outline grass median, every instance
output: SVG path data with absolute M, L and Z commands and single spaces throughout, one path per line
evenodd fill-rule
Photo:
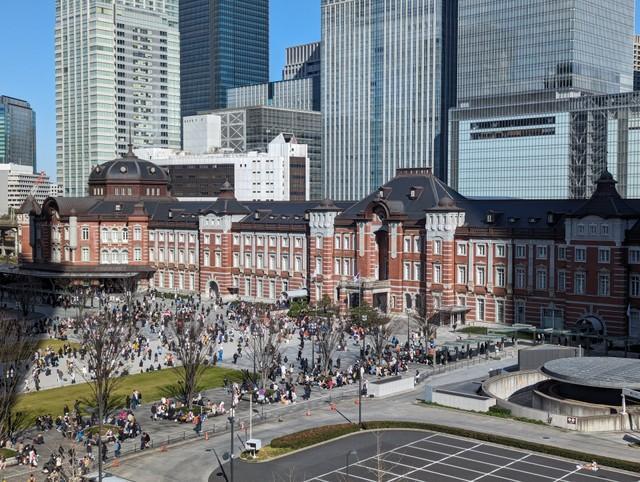
M 0 448 L 0 457 L 4 457 L 8 459 L 8 458 L 15 457 L 17 454 L 18 453 L 10 449 Z
M 623 470 L 640 473 L 640 463 L 572 450 L 519 439 L 482 432 L 435 424 L 405 421 L 373 421 L 362 424 L 365 431 L 372 431 L 384 429 L 416 429 L 441 433 L 473 439 L 484 442 L 497 444 L 527 451 L 534 452 L 587 462 L 595 461 L 600 465 Z M 346 435 L 361 431 L 356 424 L 336 424 L 305 430 L 273 439 L 268 447 L 275 449 L 278 457 L 293 451 L 302 449 Z
M 91 396 L 90 387 L 85 382 L 61 387 L 24 394 L 20 396 L 15 410 L 24 413 L 27 419 L 31 421 L 40 415 L 50 414 L 54 417 L 61 414 L 65 405 L 71 408 L 76 400 L 81 400 Z M 116 397 L 129 395 L 136 389 L 142 393 L 143 403 L 155 401 L 168 394 L 178 381 L 178 375 L 174 369 L 167 369 L 163 370 L 130 375 L 122 378 L 120 383 L 115 392 Z M 200 389 L 204 390 L 223 386 L 225 377 L 233 381 L 241 380 L 241 376 L 239 371 L 227 368 L 211 367 L 204 372 L 199 384 Z

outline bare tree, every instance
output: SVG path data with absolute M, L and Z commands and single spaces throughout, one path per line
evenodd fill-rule
M 14 291 L 17 308 L 21 313 L 23 319 L 26 319 L 30 315 L 34 313 L 37 302 L 38 295 L 32 281 L 30 281 L 26 278 L 17 280 L 19 281 L 12 287 Z
M 378 360 L 382 358 L 383 352 L 392 334 L 392 328 L 390 318 L 386 315 L 373 308 L 369 305 L 365 303 L 360 306 L 351 310 L 351 317 L 353 322 L 363 328 L 368 338 L 375 356 Z
M 99 480 L 102 481 L 102 435 L 104 419 L 108 416 L 117 408 L 118 404 L 115 398 L 115 392 L 121 381 L 119 367 L 124 358 L 123 352 L 135 333 L 135 325 L 128 313 L 124 314 L 118 311 L 105 309 L 96 315 L 89 316 L 76 320 L 74 324 L 82 345 L 86 351 L 86 360 L 89 368 L 85 376 L 89 386 L 91 397 L 85 402 L 94 408 L 98 421 L 98 440 Z
M 266 317 L 254 319 L 250 327 L 252 340 L 248 345 L 246 350 L 249 356 L 253 357 L 255 373 L 259 375 L 260 383 L 260 387 L 264 388 L 265 382 L 268 378 L 271 371 L 276 365 L 282 340 L 278 324 L 273 320 Z
M 14 435 L 22 426 L 23 418 L 21 413 L 14 411 L 22 383 L 27 375 L 26 362 L 35 349 L 35 342 L 29 333 L 28 324 L 25 319 L 20 320 L 5 313 L 0 313 L 0 439 Z
M 181 364 L 174 369 L 178 375 L 178 387 L 179 395 L 187 406 L 191 406 L 197 390 L 199 382 L 208 365 L 207 355 L 212 349 L 214 353 L 217 339 L 217 328 L 208 329 L 203 320 L 197 320 L 195 312 L 184 311 L 175 314 L 169 323 L 169 328 L 174 339 L 176 355 Z
M 426 342 L 436 337 L 436 335 L 438 324 L 437 324 L 434 316 L 430 317 L 426 316 L 424 313 L 416 312 L 409 315 L 411 319 L 417 327 L 420 337 L 424 338 Z
M 338 317 L 324 319 L 319 325 L 316 332 L 319 353 L 321 358 L 321 368 L 323 375 L 327 375 L 331 367 L 331 362 L 335 353 L 338 348 L 340 343 L 343 338 L 345 329 L 344 323 Z

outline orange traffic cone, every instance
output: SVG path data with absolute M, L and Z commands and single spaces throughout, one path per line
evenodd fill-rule
M 207 431 L 205 431 L 205 441 L 208 441 L 209 439 L 209 432 Z

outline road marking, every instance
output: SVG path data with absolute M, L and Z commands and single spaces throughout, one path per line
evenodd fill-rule
M 423 470 L 426 468 L 436 464 L 444 461 L 462 453 L 467 452 L 476 448 L 482 445 L 482 442 L 471 447 L 462 450 L 454 454 L 452 454 L 438 461 L 434 461 L 424 466 L 406 474 L 407 475 L 408 475 L 419 470 Z M 400 479 L 397 476 L 395 479 L 391 479 L 389 482 Z M 461 467 L 457 467 L 462 469 L 464 469 Z M 467 470 L 469 469 L 465 469 L 463 470 Z M 473 471 L 476 472 L 478 471 Z
M 419 440 L 415 440 L 401 446 L 388 450 L 367 458 L 356 461 L 355 463 L 363 462 L 395 451 L 409 446 L 417 442 L 427 440 L 440 434 L 436 433 L 432 433 L 432 434 Z M 342 471 L 347 467 L 345 465 L 326 473 L 322 474 L 317 477 L 323 477 L 332 473 Z
M 498 467 L 490 472 L 480 476 L 472 480 L 476 481 L 484 477 L 495 473 L 515 463 L 522 461 L 526 458 L 531 454 L 526 454 L 526 455 L 505 465 L 501 467 Z
M 575 473 L 580 471 L 582 467 L 578 468 L 577 468 L 572 471 L 567 473 L 561 477 L 554 480 L 557 482 L 564 479 L 569 476 L 575 474 Z

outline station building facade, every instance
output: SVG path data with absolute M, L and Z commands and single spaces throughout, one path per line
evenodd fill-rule
M 462 323 L 473 320 L 500 323 L 527 323 L 559 329 L 580 328 L 609 335 L 640 336 L 640 200 L 622 199 L 609 172 L 601 176 L 592 197 L 586 200 L 540 200 L 468 199 L 450 188 L 426 169 L 398 170 L 395 177 L 359 202 L 239 202 L 227 182 L 215 201 L 180 201 L 172 196 L 168 174 L 151 162 L 139 159 L 130 151 L 125 157 L 94 167 L 89 178 L 89 196 L 81 198 L 47 198 L 41 206 L 31 198 L 23 204 L 20 225 L 19 272 L 39 279 L 45 284 L 60 279 L 98 287 L 109 286 L 123 277 L 136 278 L 139 289 L 151 288 L 167 292 L 270 302 L 283 298 L 307 297 L 312 305 L 325 296 L 346 309 L 363 301 L 389 313 L 415 313 L 447 323 Z

